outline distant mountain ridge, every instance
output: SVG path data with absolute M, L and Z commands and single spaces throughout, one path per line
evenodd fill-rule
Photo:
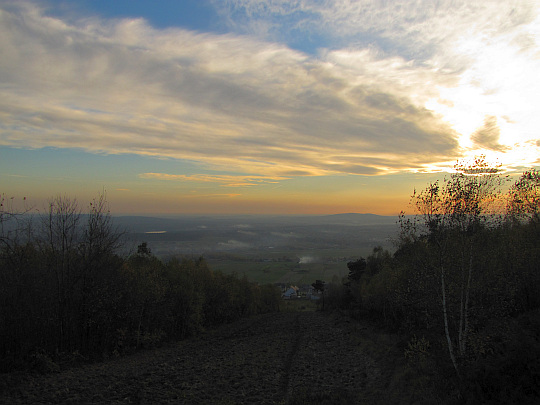
M 388 224 L 395 223 L 397 220 L 397 216 L 386 216 L 368 213 L 344 213 L 340 214 L 336 214 L 321 216 L 321 220 L 334 221 L 336 223 L 345 224 L 347 223 L 357 225 L 365 225 Z
M 319 215 L 206 215 L 151 216 L 127 215 L 113 216 L 114 223 L 128 231 L 139 232 L 171 231 L 181 229 L 199 229 L 203 227 L 212 227 L 218 229 L 224 227 L 243 225 L 254 226 L 258 224 L 278 226 L 303 225 L 347 225 L 356 226 L 379 225 L 388 225 L 397 223 L 397 216 L 385 216 L 367 213 L 341 213 L 343 214 Z

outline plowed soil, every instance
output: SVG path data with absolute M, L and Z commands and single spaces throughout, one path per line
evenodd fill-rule
M 245 319 L 198 337 L 153 350 L 144 351 L 124 358 L 67 369 L 49 375 L 22 375 L 15 381 L 12 376 L 8 386 L 0 396 L 0 403 L 11 404 L 312 404 L 377 404 L 397 403 L 396 394 L 389 391 L 398 352 L 386 357 L 373 355 L 368 345 L 361 344 L 364 338 L 373 339 L 373 331 L 367 326 L 361 326 L 340 315 L 317 312 L 282 312 Z

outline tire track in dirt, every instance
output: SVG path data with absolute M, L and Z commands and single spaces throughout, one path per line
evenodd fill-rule
M 27 375 L 14 380 L 8 389 L 0 395 L 0 404 L 229 404 L 273 404 L 328 403 L 340 398 L 340 403 L 360 403 L 361 390 L 379 394 L 386 385 L 378 366 L 368 354 L 358 350 L 351 342 L 345 323 L 323 313 L 315 312 L 269 314 L 243 320 L 195 338 L 159 349 L 142 352 L 117 360 L 70 369 L 51 375 Z
M 290 350 L 285 359 L 284 364 L 284 370 L 281 383 L 281 387 L 282 391 L 285 395 L 285 403 L 289 403 L 291 398 L 292 393 L 290 387 L 291 372 L 294 363 L 296 359 L 296 356 L 299 350 L 303 334 L 303 329 L 298 327 L 299 323 L 300 314 L 297 314 L 294 319 L 293 327 L 292 328 L 293 334 L 290 338 L 292 342 Z

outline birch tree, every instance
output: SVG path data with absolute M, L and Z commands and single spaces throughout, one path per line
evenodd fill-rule
M 522 175 L 510 189 L 507 210 L 510 217 L 518 221 L 528 220 L 533 223 L 538 223 L 540 220 L 540 171 L 533 169 L 523 173 Z
M 415 215 L 411 218 L 401 216 L 402 237 L 422 241 L 430 246 L 431 259 L 425 264 L 438 273 L 441 308 L 445 338 L 450 358 L 457 375 L 461 377 L 459 362 L 467 353 L 467 341 L 470 331 L 470 315 L 472 286 L 480 261 L 477 255 L 477 249 L 481 241 L 481 231 L 487 227 L 497 223 L 502 207 L 502 187 L 505 177 L 501 175 L 499 167 L 490 166 L 482 155 L 470 163 L 458 163 L 455 167 L 455 172 L 442 182 L 437 181 L 428 185 L 426 189 L 413 194 L 411 202 Z

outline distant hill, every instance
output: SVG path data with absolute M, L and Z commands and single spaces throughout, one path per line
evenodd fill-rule
M 250 226 L 263 225 L 267 226 L 271 225 L 275 227 L 297 225 L 351 225 L 355 226 L 374 225 L 388 225 L 395 224 L 398 216 L 384 216 L 366 213 L 342 213 L 344 214 L 322 215 L 216 215 L 198 215 L 160 216 L 114 216 L 114 223 L 131 232 L 151 232 L 188 230 L 210 228 L 217 230 L 241 225 Z
M 397 222 L 397 216 L 384 216 L 373 214 L 365 213 L 367 214 L 357 213 L 345 213 L 341 214 L 337 214 L 318 217 L 314 217 L 321 221 L 321 223 L 329 223 L 347 225 L 368 225 L 389 224 L 393 224 Z

